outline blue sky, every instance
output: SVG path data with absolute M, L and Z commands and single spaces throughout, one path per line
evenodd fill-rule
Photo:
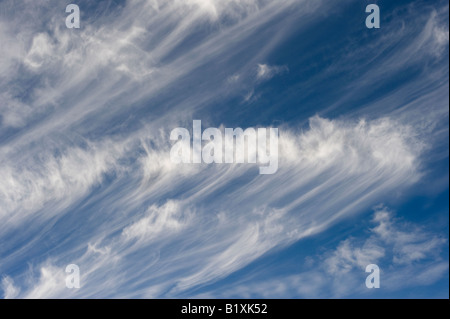
M 449 156 L 448 82 L 449 40 L 448 1 L 416 1 L 224 0 L 74 1 L 81 9 L 81 29 L 66 29 L 65 1 L 0 1 L 0 290 L 3 298 L 449 298 L 448 224 L 449 208 L 448 168 Z M 201 120 L 203 127 L 275 127 L 279 129 L 279 169 L 274 175 L 260 175 L 255 164 L 175 164 L 170 161 L 170 131 L 177 127 L 192 128 L 192 120 Z M 381 29 L 367 29 L 365 6 L 376 2 L 381 10 Z M 365 287 L 365 266 L 376 263 L 381 270 L 379 290 Z M 80 267 L 81 289 L 67 289 L 65 267 L 71 263 Z

